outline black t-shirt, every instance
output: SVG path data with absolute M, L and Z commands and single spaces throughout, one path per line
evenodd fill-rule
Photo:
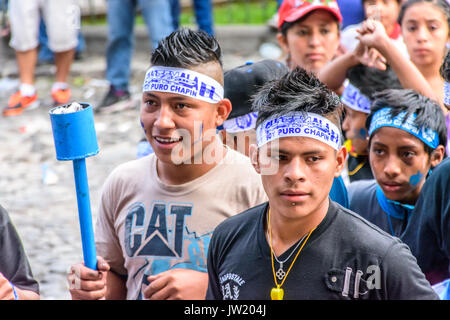
M 410 248 L 412 252 L 417 259 L 419 265 L 431 283 L 439 282 L 450 277 L 450 168 L 450 158 L 447 158 L 435 168 L 423 186 L 407 227 L 401 238 Z
M 22 243 L 10 219 L 8 214 L 4 208 L 0 206 L 0 271 L 4 276 L 7 279 L 15 286 L 21 289 L 39 293 L 39 286 L 37 281 L 33 277 L 29 263 L 23 248 Z
M 348 185 L 349 209 L 358 214 L 370 222 L 392 235 L 398 237 L 404 232 L 408 223 L 409 215 L 407 209 L 400 210 L 394 214 L 392 213 L 388 213 L 382 209 L 379 202 L 376 194 L 377 192 L 377 184 L 376 180 L 364 180 L 355 182 Z
M 285 300 L 319 299 L 438 299 L 417 264 L 408 247 L 398 239 L 391 236 L 362 218 L 330 200 L 330 206 L 326 216 L 312 234 L 295 262 L 282 287 Z M 208 254 L 208 268 L 209 284 L 206 299 L 269 300 L 271 289 L 275 286 L 271 260 L 271 251 L 264 232 L 264 223 L 268 202 L 225 220 L 216 228 L 211 241 Z M 282 261 L 288 257 L 295 245 L 277 258 Z M 284 263 L 286 272 L 296 254 L 294 254 Z M 275 271 L 279 264 L 275 261 Z
M 370 165 L 370 163 L 367 156 L 355 156 L 349 155 L 348 157 L 347 164 L 348 174 L 350 182 L 361 180 L 369 180 L 374 179 L 372 171 Z

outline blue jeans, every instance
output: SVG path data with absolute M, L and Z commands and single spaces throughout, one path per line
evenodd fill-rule
M 106 54 L 107 62 L 106 79 L 118 90 L 128 90 L 128 86 L 130 73 L 130 67 L 134 44 L 134 38 L 133 34 L 136 6 L 139 5 L 145 22 L 147 26 L 152 48 L 156 48 L 159 41 L 166 37 L 173 31 L 169 1 L 165 0 L 108 0 L 107 3 L 108 42 Z
M 197 24 L 200 30 L 204 31 L 210 35 L 214 35 L 213 24 L 213 8 L 211 0 L 193 0 L 194 10 Z M 179 25 L 179 18 L 181 10 L 180 7 L 179 0 L 170 0 L 171 6 L 172 20 L 174 29 L 178 29 Z

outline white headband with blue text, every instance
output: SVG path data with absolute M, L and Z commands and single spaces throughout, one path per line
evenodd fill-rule
M 215 104 L 222 100 L 224 96 L 224 90 L 222 85 L 212 78 L 200 73 L 188 69 L 158 66 L 153 66 L 147 71 L 142 88 L 143 92 L 150 91 L 166 92 L 178 94 Z
M 256 128 L 257 140 L 258 148 L 273 140 L 285 137 L 306 137 L 318 140 L 332 147 L 333 149 L 338 150 L 341 142 L 339 130 L 337 126 L 329 120 L 324 117 L 314 113 L 300 112 L 293 112 L 280 116 L 275 116 L 267 119 Z
M 361 91 L 350 83 L 345 86 L 343 93 L 341 97 L 341 101 L 347 106 L 352 109 L 358 111 L 368 114 L 370 113 L 371 102 L 369 98 L 360 92 Z

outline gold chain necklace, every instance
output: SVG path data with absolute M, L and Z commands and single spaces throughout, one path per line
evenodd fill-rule
M 349 177 L 350 176 L 353 176 L 355 174 L 366 164 L 367 160 L 362 161 L 364 162 L 359 163 L 356 167 L 356 168 L 351 171 L 348 172 Z M 348 166 L 348 162 L 347 165 L 348 170 L 349 170 Z
M 281 283 L 279 285 L 276 278 L 276 276 L 274 264 L 274 258 L 273 260 L 274 254 L 272 244 L 271 230 L 270 221 L 270 209 L 269 207 L 268 216 L 268 225 L 270 245 L 271 253 L 271 257 L 272 269 L 276 288 L 272 288 L 271 293 L 271 299 L 274 300 L 283 300 L 284 292 L 285 291 L 281 288 L 285 281 L 288 275 L 296 260 L 310 236 L 315 229 L 314 227 L 311 231 L 310 231 L 302 245 L 296 255 L 294 259 L 286 273 Z

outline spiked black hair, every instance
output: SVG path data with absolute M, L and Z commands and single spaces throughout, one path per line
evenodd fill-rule
M 187 68 L 210 62 L 218 62 L 222 68 L 222 57 L 220 45 L 216 39 L 212 36 L 203 31 L 195 31 L 188 28 L 182 28 L 173 32 L 168 36 L 160 41 L 157 48 L 152 52 L 151 61 L 152 65 L 170 67 Z
M 258 92 L 253 98 L 253 102 L 252 107 L 254 111 L 258 111 L 258 117 L 256 125 L 257 126 L 267 119 L 273 116 L 281 116 L 291 112 L 311 112 L 326 117 L 340 128 L 342 112 L 342 105 L 339 98 L 335 93 L 331 91 L 312 74 L 302 68 L 298 67 L 283 76 L 279 79 L 267 82 Z

